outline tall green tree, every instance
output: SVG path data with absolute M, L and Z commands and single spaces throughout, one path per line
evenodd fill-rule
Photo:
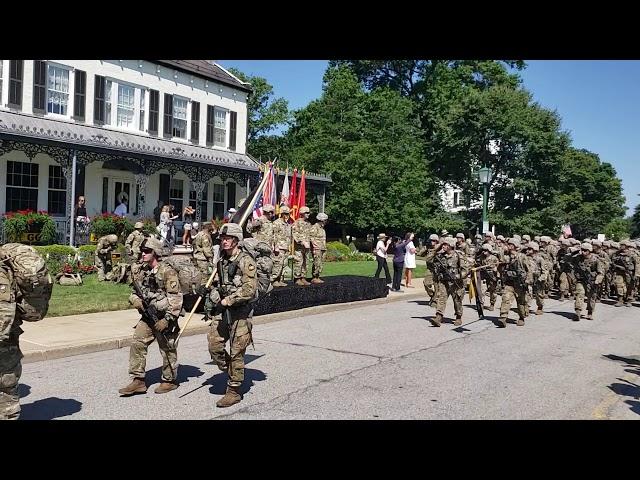
M 248 116 L 247 139 L 247 151 L 255 157 L 274 158 L 281 151 L 287 149 L 282 136 L 270 133 L 278 128 L 286 126 L 291 118 L 287 100 L 281 97 L 275 98 L 272 85 L 263 77 L 247 75 L 232 67 L 230 72 L 244 82 L 250 83 L 252 90 L 247 102 Z
M 630 226 L 632 238 L 640 237 L 640 203 L 635 208 L 633 216 L 631 218 Z
M 288 134 L 293 146 L 291 162 L 310 170 L 330 173 L 333 182 L 327 200 L 327 213 L 337 223 L 357 229 L 371 231 L 382 228 L 403 232 L 408 230 L 421 231 L 426 227 L 426 220 L 437 208 L 437 182 L 429 174 L 430 168 L 425 157 L 419 122 L 412 101 L 387 88 L 380 88 L 368 93 L 364 90 L 353 72 L 344 67 L 330 67 L 325 74 L 322 97 L 295 113 L 295 120 Z

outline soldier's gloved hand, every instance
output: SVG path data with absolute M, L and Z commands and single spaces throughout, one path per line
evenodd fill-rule
M 210 291 L 211 291 L 211 288 L 207 288 L 205 285 L 201 285 L 197 290 L 197 294 L 203 298 L 208 296 Z
M 164 318 L 156 322 L 154 326 L 155 328 L 158 332 L 162 332 L 168 328 L 169 323 L 167 319 L 165 318 Z
M 308 242 L 303 242 L 303 244 L 304 248 L 309 249 L 310 247 L 310 243 Z

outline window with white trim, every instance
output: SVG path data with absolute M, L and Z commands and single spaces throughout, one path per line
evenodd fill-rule
M 69 116 L 69 78 L 70 70 L 55 65 L 47 64 L 47 112 L 65 116 Z
M 214 145 L 217 146 L 226 147 L 226 116 L 227 112 L 216 108 L 214 115 Z
M 113 79 L 105 79 L 105 118 L 104 125 L 108 125 L 129 130 L 144 131 L 145 111 L 145 89 Z
M 213 218 L 220 220 L 224 218 L 225 214 L 224 201 L 224 195 L 225 189 L 223 184 L 213 184 Z
M 38 192 L 38 184 L 39 164 L 35 163 L 11 161 L 7 161 L 6 192 L 6 212 L 14 212 L 20 210 L 37 210 Z
M 183 203 L 184 181 L 180 179 L 172 178 L 170 182 L 169 199 L 169 203 L 175 207 L 175 211 L 174 215 L 182 215 L 183 207 Z
M 187 108 L 188 100 L 174 95 L 173 98 L 173 131 L 172 133 L 173 137 L 182 138 L 187 138 Z
M 66 213 L 66 179 L 60 166 L 54 165 L 49 165 L 48 190 L 48 206 L 47 210 L 51 215 L 58 216 L 64 216 Z

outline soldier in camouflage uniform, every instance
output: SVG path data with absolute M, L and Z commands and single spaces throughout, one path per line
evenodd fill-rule
M 608 255 L 604 252 L 602 248 L 603 242 L 596 240 L 591 241 L 593 256 L 597 256 L 602 264 L 603 270 L 603 280 L 597 289 L 595 295 L 596 301 L 601 300 L 603 294 L 605 294 L 607 286 L 606 284 L 607 276 L 610 266 L 610 260 Z
M 575 293 L 575 321 L 579 321 L 582 316 L 582 311 L 584 308 L 585 295 L 587 300 L 587 320 L 593 320 L 593 314 L 595 307 L 597 292 L 601 285 L 604 278 L 604 268 L 603 263 L 598 256 L 592 253 L 594 247 L 590 244 L 586 242 L 581 244 L 581 253 L 571 257 L 574 264 L 574 272 L 576 280 Z
M 435 285 L 435 280 L 433 262 L 427 262 L 425 276 L 423 280 L 423 283 L 425 290 L 429 297 L 429 306 L 432 306 L 435 299 L 436 288 Z M 431 234 L 429 238 L 428 243 L 425 250 L 420 253 L 420 256 L 428 256 L 429 252 L 435 249 L 439 242 L 439 238 L 437 234 Z
M 568 298 L 573 290 L 573 285 L 574 283 L 572 269 L 572 264 L 569 259 L 571 243 L 569 239 L 563 239 L 561 242 L 561 247 L 558 252 L 557 259 L 560 273 L 559 278 L 559 288 L 560 294 L 559 299 Z
M 138 393 L 146 393 L 147 389 L 145 381 L 146 357 L 149 345 L 157 340 L 163 362 L 162 371 L 162 383 L 153 391 L 158 394 L 166 393 L 177 388 L 177 352 L 175 340 L 179 331 L 178 318 L 182 310 L 183 296 L 179 282 L 178 273 L 168 264 L 162 261 L 165 250 L 161 241 L 154 238 L 147 238 L 141 247 L 142 260 L 145 265 L 134 280 L 139 280 L 144 299 L 138 296 L 134 291 L 129 298 L 129 302 L 143 315 L 135 327 L 132 344 L 130 348 L 129 373 L 133 382 L 119 390 L 120 396 L 129 396 Z M 157 312 L 158 321 L 154 323 L 150 316 L 150 311 L 145 311 L 143 300 Z
M 21 360 L 23 356 L 19 346 L 19 336 L 24 331 L 19 327 L 22 323 L 16 301 L 18 290 L 12 271 L 5 262 L 0 262 L 0 420 L 17 420 L 20 414 L 20 409 L 18 385 L 22 370 Z
M 202 273 L 202 280 L 205 284 L 207 282 L 210 274 L 210 268 L 214 268 L 217 258 L 216 251 L 212 237 L 212 233 L 215 234 L 216 232 L 215 226 L 210 223 L 212 222 L 203 222 L 201 231 L 196 234 L 192 241 L 193 249 L 193 260 L 195 264 Z
M 615 283 L 618 301 L 615 305 L 617 307 L 624 305 L 628 307 L 632 307 L 631 300 L 632 302 L 633 283 L 636 271 L 636 260 L 629 248 L 629 243 L 626 239 L 619 243 L 619 251 L 614 256 L 612 260 L 615 273 Z
M 229 373 L 226 394 L 215 404 L 221 408 L 228 407 L 241 401 L 241 386 L 244 379 L 244 354 L 248 345 L 252 342 L 250 318 L 253 310 L 252 304 L 256 297 L 258 279 L 256 261 L 238 245 L 243 239 L 242 227 L 234 223 L 227 223 L 221 227 L 221 269 L 219 273 L 220 285 L 219 290 L 214 290 L 211 297 L 214 305 L 218 311 L 222 310 L 222 318 L 215 316 L 207 335 L 209 351 L 213 360 L 220 370 Z M 230 344 L 230 352 L 225 351 L 225 344 L 228 340 Z
M 111 253 L 116 249 L 118 238 L 116 234 L 111 234 L 101 237 L 98 241 L 95 252 L 94 263 L 97 269 L 98 277 L 98 281 L 110 281 L 113 275 L 111 272 L 112 270 L 112 264 Z
M 134 231 L 130 233 L 125 242 L 125 246 L 127 254 L 134 263 L 140 261 L 140 247 L 142 243 L 145 239 L 145 235 L 142 231 L 144 226 L 143 222 L 139 221 L 134 224 Z
M 638 294 L 640 286 L 640 254 L 638 248 L 638 243 L 628 239 L 628 244 L 632 255 L 635 259 L 635 272 L 632 280 L 633 288 L 632 293 L 630 297 L 632 301 L 636 300 L 636 297 Z
M 473 256 L 471 254 L 470 247 L 465 241 L 465 237 L 463 233 L 457 233 L 456 236 L 456 244 L 455 249 L 461 252 L 467 257 Z
M 313 259 L 313 278 L 310 283 L 320 284 L 325 282 L 319 278 L 323 268 L 323 262 L 326 251 L 326 233 L 324 229 L 329 217 L 324 213 L 318 213 L 316 217 L 317 221 L 310 229 L 310 240 Z
M 544 298 L 548 298 L 550 292 L 553 287 L 555 276 L 555 270 L 557 250 L 551 243 L 551 238 L 548 236 L 540 236 L 540 253 L 548 263 L 548 272 L 547 279 L 544 286 Z
M 482 244 L 481 254 L 478 261 L 480 267 L 485 267 L 480 270 L 481 277 L 486 283 L 487 292 L 489 293 L 490 305 L 487 309 L 489 311 L 494 311 L 497 296 L 496 294 L 498 278 L 498 272 L 499 260 L 497 256 L 493 254 L 493 246 L 489 243 Z
M 535 312 L 536 315 L 543 315 L 544 295 L 547 279 L 549 275 L 550 261 L 540 250 L 538 243 L 534 242 L 529 242 L 527 246 L 527 255 L 530 259 L 531 270 L 533 273 L 532 296 L 536 302 L 537 309 Z
M 280 217 L 273 222 L 273 227 L 274 247 L 272 276 L 271 280 L 274 287 L 282 287 L 287 285 L 283 280 L 283 275 L 284 267 L 286 263 L 291 245 L 292 239 L 291 226 L 289 223 L 290 210 L 288 206 L 282 206 L 280 210 Z
M 256 219 L 250 221 L 247 226 L 247 231 L 252 234 L 252 237 L 266 243 L 273 248 L 274 238 L 272 220 L 274 216 L 274 206 L 266 203 L 263 207 L 264 215 Z
M 305 286 L 310 284 L 306 279 L 307 259 L 307 255 L 310 249 L 310 241 L 309 234 L 311 226 L 308 220 L 310 212 L 309 208 L 305 206 L 299 209 L 300 217 L 294 223 L 292 227 L 292 233 L 294 241 L 294 276 L 296 285 Z
M 532 283 L 532 275 L 530 271 L 530 265 L 526 255 L 520 252 L 520 242 L 512 237 L 507 243 L 509 249 L 508 254 L 508 263 L 505 267 L 503 280 L 504 284 L 500 308 L 500 316 L 498 320 L 502 328 L 506 327 L 511 304 L 515 298 L 519 317 L 517 323 L 518 326 L 524 326 L 527 313 L 526 295 L 528 288 L 527 282 Z
M 458 326 L 462 324 L 462 301 L 464 294 L 464 282 L 469 272 L 469 266 L 466 257 L 462 253 L 455 250 L 455 239 L 446 237 L 445 241 L 429 252 L 426 259 L 426 263 L 433 263 L 437 281 L 436 288 L 436 296 L 437 300 L 436 315 L 430 321 L 434 326 L 439 327 L 442 322 L 447 300 L 450 294 L 453 300 L 456 319 L 454 325 Z

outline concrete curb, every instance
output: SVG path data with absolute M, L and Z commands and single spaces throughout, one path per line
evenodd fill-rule
M 380 305 L 410 299 L 425 297 L 425 292 L 421 289 L 415 292 L 398 294 L 391 291 L 387 297 L 369 300 L 316 306 L 290 311 L 258 316 L 253 318 L 253 325 L 269 323 L 303 316 L 321 314 L 373 305 Z M 73 356 L 128 347 L 132 342 L 132 336 L 127 336 L 83 344 L 58 347 L 26 352 L 21 363 L 33 363 L 41 361 L 57 359 Z M 192 319 L 189 328 L 183 333 L 182 337 L 205 334 L 209 331 L 209 324 L 194 325 L 195 319 Z

